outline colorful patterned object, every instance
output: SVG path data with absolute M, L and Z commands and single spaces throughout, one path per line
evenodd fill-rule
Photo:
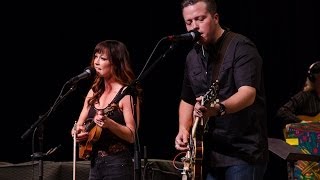
M 293 139 L 297 138 L 298 142 L 297 147 L 303 152 L 307 154 L 319 155 L 320 157 L 320 122 L 314 122 L 310 123 L 293 123 L 288 126 L 287 137 L 289 139 Z M 295 165 L 294 175 L 294 179 L 309 180 L 320 180 L 320 166 L 319 162 L 305 161 L 297 161 Z

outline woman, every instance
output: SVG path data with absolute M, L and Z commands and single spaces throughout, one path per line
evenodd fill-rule
M 134 91 L 125 91 L 134 79 L 134 74 L 130 64 L 130 59 L 128 51 L 125 45 L 121 42 L 114 40 L 106 40 L 97 44 L 93 52 L 91 66 L 95 68 L 96 74 L 94 82 L 85 99 L 83 107 L 75 127 L 72 131 L 72 135 L 76 132 L 76 138 L 80 145 L 79 154 L 80 158 L 91 159 L 91 166 L 89 176 L 89 180 L 124 179 L 133 179 L 133 165 L 132 156 L 133 144 L 135 140 L 135 136 L 139 123 L 139 95 Z

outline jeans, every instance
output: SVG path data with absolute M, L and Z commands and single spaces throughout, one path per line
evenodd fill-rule
M 101 157 L 97 156 L 96 158 L 91 161 L 91 166 L 89 176 L 89 180 L 133 180 L 134 178 L 133 161 L 131 157 L 127 153 L 123 153 L 121 154 Z
M 266 170 L 267 166 L 267 163 L 263 164 L 255 165 L 243 164 L 245 165 L 239 165 L 224 167 L 217 167 L 209 170 L 208 174 L 207 172 L 206 180 L 263 180 L 264 174 Z

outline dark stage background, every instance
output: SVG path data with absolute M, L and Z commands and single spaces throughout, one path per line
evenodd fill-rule
M 72 3 L 43 2 L 39 3 L 25 2 L 2 6 L 8 13 L 2 15 L 2 31 L 4 52 L 2 61 L 6 69 L 6 74 L 2 79 L 3 99 L 5 99 L 1 135 L 3 141 L 0 156 L 0 161 L 16 163 L 30 161 L 32 152 L 32 133 L 25 140 L 21 140 L 21 135 L 35 122 L 50 109 L 58 96 L 64 83 L 72 77 L 82 73 L 85 67 L 89 65 L 91 53 L 96 43 L 106 39 L 116 39 L 124 42 L 130 51 L 136 73 L 139 74 L 154 48 L 159 40 L 167 35 L 186 33 L 180 10 L 180 1 L 172 0 L 143 2 L 139 1 L 95 1 L 88 3 Z M 234 31 L 244 34 L 255 42 L 264 60 L 264 72 L 268 106 L 269 132 L 269 137 L 279 137 L 281 133 L 279 123 L 274 117 L 276 110 L 294 94 L 302 88 L 307 70 L 310 64 L 320 57 L 319 14 L 317 0 L 305 1 L 301 0 L 265 1 L 243 0 L 219 0 L 221 23 L 229 27 Z M 190 47 L 188 43 L 178 45 L 175 49 L 159 62 L 141 83 L 144 89 L 144 101 L 139 135 L 141 152 L 146 145 L 148 158 L 159 159 L 172 159 L 178 153 L 174 148 L 174 139 L 178 129 L 178 121 L 177 112 L 184 65 L 184 58 Z M 90 80 L 83 80 L 78 83 L 77 89 L 64 100 L 44 123 L 44 152 L 51 148 L 61 145 L 58 151 L 45 159 L 57 161 L 71 161 L 73 144 L 70 131 L 82 107 L 83 99 L 89 88 Z M 169 43 L 161 43 L 150 61 L 155 62 L 169 47 Z M 276 157 L 271 157 L 271 165 L 269 171 L 279 170 L 278 166 L 282 166 Z M 39 151 L 37 133 L 35 139 L 35 151 Z

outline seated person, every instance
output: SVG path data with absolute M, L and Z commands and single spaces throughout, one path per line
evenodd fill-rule
M 279 108 L 278 112 L 277 112 L 276 116 L 283 121 L 284 125 L 287 125 L 291 123 L 302 123 L 313 122 L 317 121 L 320 122 L 320 61 L 318 61 L 312 64 L 311 64 L 308 70 L 307 77 L 303 90 L 300 91 L 289 99 L 289 101 Z

